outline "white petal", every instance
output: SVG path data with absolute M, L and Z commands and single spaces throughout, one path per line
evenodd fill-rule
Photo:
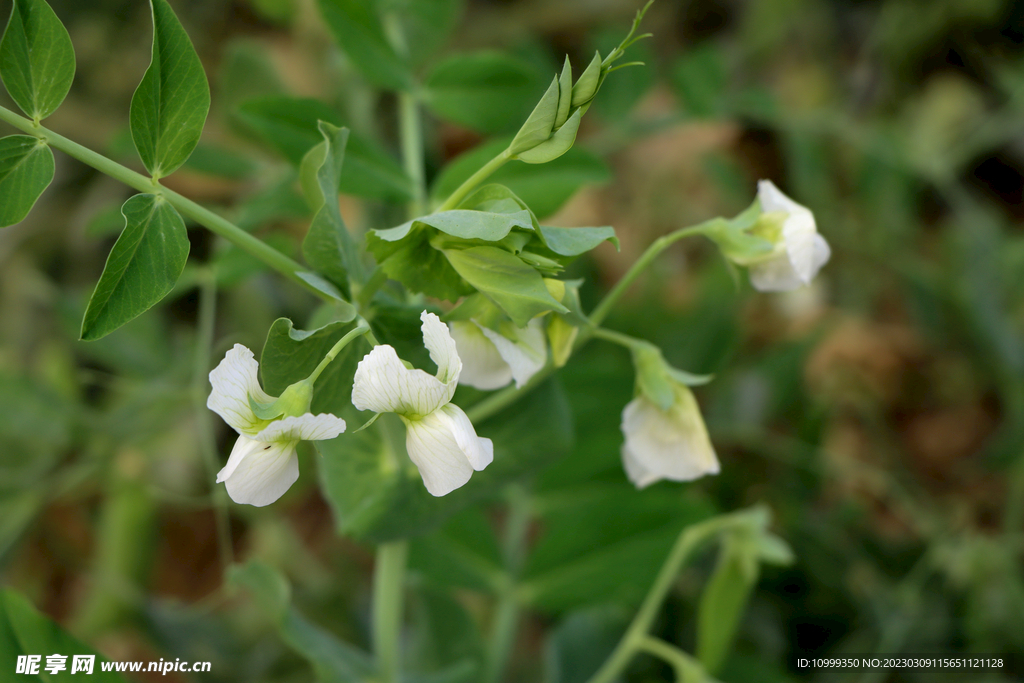
M 623 466 L 630 481 L 639 489 L 644 488 L 654 483 L 660 479 L 658 475 L 646 469 L 641 461 L 625 443 L 621 449 L 621 454 L 623 462 Z
M 815 250 L 815 245 L 817 234 L 814 219 L 810 212 L 805 209 L 800 213 L 790 214 L 783 226 L 783 241 L 790 261 L 797 275 L 803 284 L 809 283 L 813 277 Z
M 378 344 L 359 363 L 355 372 L 351 403 L 359 410 L 372 410 L 376 412 L 394 412 L 402 415 L 415 417 L 429 414 L 450 401 L 457 384 L 457 379 L 446 384 L 422 370 L 405 368 L 392 346 Z
M 545 366 L 547 359 L 547 346 L 542 321 L 535 318 L 524 328 L 511 328 L 510 333 L 517 338 L 513 340 L 492 330 L 481 327 L 481 331 L 494 345 L 501 356 L 509 366 L 517 388 L 521 388 L 534 374 Z
M 257 440 L 265 442 L 280 441 L 298 441 L 302 440 L 319 441 L 333 439 L 345 431 L 346 425 L 344 420 L 331 414 L 312 415 L 310 412 L 298 417 L 288 417 L 274 421 L 256 436 Z
M 676 401 L 668 411 L 664 411 L 642 396 L 635 399 L 625 407 L 622 417 L 622 428 L 625 438 L 623 457 L 629 477 L 640 488 L 660 479 L 678 481 L 689 481 L 705 475 L 718 473 L 719 465 L 695 400 L 688 388 L 678 386 L 676 393 Z
M 455 342 L 451 336 L 448 328 L 435 314 L 424 311 L 421 314 L 421 328 L 425 346 L 429 352 L 430 358 L 438 367 L 437 379 L 442 383 L 455 385 L 458 380 L 462 367 L 462 363 L 459 357 Z
M 258 379 L 258 364 L 252 351 L 240 344 L 235 344 L 216 368 L 209 374 L 212 390 L 207 403 L 207 407 L 217 413 L 233 428 L 241 434 L 255 435 L 266 425 L 266 421 L 261 420 L 254 415 L 249 404 L 249 396 L 259 403 L 268 403 L 275 400 L 261 389 Z
M 449 324 L 451 335 L 456 344 L 458 354 L 463 364 L 462 371 L 459 378 L 459 383 L 483 390 L 491 390 L 503 387 L 512 381 L 512 370 L 502 357 L 495 345 L 483 333 L 477 323 L 465 321 L 458 321 Z
M 802 211 L 810 213 L 809 209 L 797 203 L 781 192 L 771 180 L 760 180 L 758 183 L 758 190 L 757 195 L 761 205 L 762 211 L 767 213 L 774 212 L 783 212 L 789 214 L 796 213 Z
M 804 285 L 790 261 L 788 254 L 784 253 L 765 261 L 750 265 L 748 269 L 750 280 L 753 287 L 759 291 L 766 292 L 778 292 L 794 290 Z
M 407 451 L 420 473 L 428 492 L 435 496 L 443 496 L 468 482 L 474 469 L 482 471 L 493 459 L 493 443 L 488 439 L 478 437 L 465 413 L 455 405 L 447 406 L 419 420 L 404 420 L 407 426 Z
M 820 269 L 829 261 L 831 254 L 831 250 L 826 240 L 820 235 L 816 233 L 814 243 L 814 249 L 813 266 L 811 276 L 811 280 L 815 277 Z
M 298 460 L 296 454 L 297 441 L 284 442 L 280 441 L 268 443 L 239 436 L 226 465 L 218 474 L 217 482 L 225 482 L 228 494 L 234 502 L 261 507 L 278 500 L 298 478 Z
M 816 222 L 811 211 L 783 194 L 770 180 L 761 180 L 758 184 L 758 196 L 763 212 L 781 212 L 787 214 L 782 231 L 782 239 L 793 273 L 782 277 L 782 266 L 777 264 L 774 276 L 766 276 L 770 281 L 764 289 L 756 284 L 754 286 L 763 291 L 785 291 L 810 282 L 818 270 L 815 266 L 818 246 Z M 799 284 L 792 285 L 793 275 Z

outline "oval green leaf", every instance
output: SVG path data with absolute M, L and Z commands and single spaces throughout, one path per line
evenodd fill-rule
M 58 108 L 69 91 L 75 72 L 75 55 L 69 34 L 47 3 L 42 0 L 15 0 L 8 26 L 0 43 L 0 75 L 11 97 L 27 115 L 37 121 L 45 118 Z
M 133 96 L 130 111 L 130 125 L 133 140 L 144 165 L 154 178 L 167 176 L 183 164 L 198 143 L 210 106 L 210 93 L 207 78 L 191 41 L 166 0 L 150 0 L 154 28 L 151 63 Z
M 6 227 L 17 223 L 24 219 L 42 193 L 53 179 L 54 173 L 54 160 L 52 152 L 45 143 L 32 136 L 14 135 L 0 139 L 0 227 Z
M 443 251 L 448 261 L 459 275 L 506 312 L 518 327 L 525 327 L 533 317 L 551 310 L 566 314 L 569 310 L 551 296 L 538 272 L 515 255 L 495 247 L 482 246 L 465 249 L 448 249 Z
M 80 339 L 89 341 L 102 338 L 153 306 L 172 290 L 185 265 L 189 251 L 189 244 L 183 220 L 174 208 L 161 197 L 153 194 L 139 194 L 129 199 L 121 209 L 127 223 L 124 230 L 112 248 L 99 281 L 89 302 L 83 321 Z

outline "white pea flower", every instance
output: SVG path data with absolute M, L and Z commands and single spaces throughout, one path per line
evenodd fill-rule
M 493 461 L 493 445 L 490 439 L 478 437 L 472 424 L 462 409 L 451 403 L 462 369 L 462 362 L 447 326 L 434 314 L 424 311 L 421 315 L 424 344 L 438 369 L 437 376 L 432 376 L 423 370 L 406 368 L 391 345 L 377 345 L 359 362 L 354 378 L 352 401 L 356 409 L 397 413 L 407 427 L 406 445 L 409 456 L 418 469 L 429 493 L 435 496 L 443 496 L 468 482 L 474 470 L 482 470 Z
M 314 415 L 308 412 L 313 383 L 307 379 L 288 387 L 279 400 L 264 393 L 257 379 L 258 364 L 251 350 L 240 344 L 236 344 L 209 376 L 212 387 L 207 406 L 223 418 L 239 435 L 226 464 L 218 473 L 216 481 L 225 483 L 228 494 L 235 503 L 265 506 L 279 499 L 298 478 L 297 444 L 303 440 L 326 440 L 334 438 L 346 430 L 345 420 L 330 414 Z M 272 419 L 262 419 L 255 414 L 253 404 L 274 415 Z
M 824 264 L 829 260 L 831 252 L 828 243 L 817 232 L 814 216 L 809 209 L 795 202 L 785 195 L 769 180 L 761 180 L 758 184 L 758 196 L 763 214 L 778 214 L 782 222 L 780 234 L 771 239 L 776 245 L 775 251 L 768 258 L 749 264 L 749 273 L 752 286 L 759 291 L 790 291 L 810 283 Z
M 460 321 L 449 323 L 450 332 L 464 365 L 459 382 L 481 390 L 491 390 L 503 387 L 514 380 L 517 388 L 521 388 L 533 375 L 543 368 L 547 360 L 547 347 L 542 320 L 534 318 L 525 328 L 516 328 L 510 323 L 502 325 L 500 333 L 471 321 Z
M 679 383 L 673 383 L 674 401 L 666 411 L 642 394 L 626 405 L 622 415 L 622 430 L 626 439 L 621 451 L 626 475 L 640 489 L 662 479 L 677 481 L 688 481 L 710 474 L 717 474 L 720 468 L 695 398 L 689 388 Z

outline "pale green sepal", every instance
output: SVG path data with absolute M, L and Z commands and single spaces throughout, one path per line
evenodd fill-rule
M 727 259 L 739 265 L 748 265 L 765 259 L 774 253 L 776 246 L 773 242 L 751 233 L 751 229 L 757 225 L 757 221 L 750 222 L 747 210 L 732 221 L 721 219 L 712 220 L 703 231 L 704 235 L 713 240 Z M 762 215 L 758 204 L 758 216 Z
M 579 107 L 590 102 L 596 94 L 601 80 L 601 75 L 602 59 L 599 52 L 595 52 L 594 57 L 572 88 L 571 107 Z
M 638 340 L 630 348 L 632 353 L 636 376 L 637 386 L 641 393 L 662 410 L 667 411 L 672 405 L 675 399 L 674 381 L 669 372 L 669 367 L 657 346 L 643 341 Z
M 581 121 L 582 111 L 578 108 L 575 113 L 546 141 L 516 155 L 519 160 L 527 163 L 536 164 L 549 162 L 561 156 L 572 147 Z
M 565 123 L 569 116 L 571 108 L 572 96 L 572 74 L 571 65 L 568 56 L 566 56 L 561 74 L 559 78 L 559 99 L 557 113 L 555 121 L 555 129 L 559 128 Z
M 274 409 L 286 417 L 299 417 L 309 412 L 313 394 L 313 382 L 308 379 L 304 379 L 289 385 L 281 395 L 274 403 Z
M 553 365 L 557 368 L 563 367 L 567 363 L 572 350 L 580 328 L 567 321 L 565 317 L 556 314 L 552 316 L 547 328 L 547 334 L 552 353 Z
M 373 425 L 384 413 L 375 413 L 371 418 L 358 428 L 351 433 L 357 433 L 362 431 Z
M 277 419 L 283 415 L 283 409 L 279 408 L 277 400 L 269 403 L 262 403 L 255 400 L 250 393 L 248 397 L 249 406 L 255 416 L 259 419 L 269 421 Z
M 757 538 L 756 545 L 756 555 L 763 563 L 780 566 L 787 566 L 792 564 L 795 560 L 795 555 L 787 542 L 781 538 L 769 532 L 765 531 Z
M 533 148 L 547 140 L 551 137 L 558 111 L 559 89 L 558 77 L 554 77 L 549 87 L 540 100 L 531 114 L 513 139 L 508 148 L 510 154 L 514 155 Z
M 692 387 L 705 385 L 714 379 L 714 374 L 699 374 L 691 373 L 669 366 L 668 371 L 669 375 L 679 383 Z

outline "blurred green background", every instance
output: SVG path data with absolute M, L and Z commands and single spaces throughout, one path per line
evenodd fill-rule
M 521 568 L 530 607 L 517 639 L 509 680 L 569 683 L 610 650 L 679 528 L 690 520 L 764 501 L 799 559 L 793 567 L 764 569 L 722 681 L 1010 681 L 1024 676 L 1019 659 L 1002 673 L 831 674 L 796 670 L 793 659 L 806 653 L 1024 652 L 1024 5 L 1007 0 L 658 0 L 643 24 L 655 36 L 632 49 L 648 66 L 612 73 L 586 118 L 572 157 L 508 181 L 553 225 L 615 225 L 623 250 L 604 245 L 574 268 L 589 280 L 583 303 L 590 307 L 657 235 L 748 206 L 759 178 L 768 178 L 813 212 L 834 256 L 811 287 L 785 295 L 756 295 L 705 242 L 687 242 L 661 257 L 607 324 L 656 342 L 675 366 L 717 377 L 697 392 L 723 469 L 715 478 L 633 492 L 621 471 L 619 417 L 634 382 L 628 353 L 593 343 L 559 375 L 576 426 L 574 445 L 530 482 L 529 554 Z M 251 599 L 222 590 L 222 569 L 194 405 L 209 390 L 195 353 L 198 264 L 215 263 L 219 284 L 214 361 L 236 341 L 258 350 L 273 319 L 283 315 L 305 325 L 315 308 L 306 295 L 200 229 L 190 229 L 193 265 L 165 303 L 98 343 L 77 342 L 81 314 L 117 232 L 128 189 L 57 152 L 57 178 L 26 220 L 0 234 L 0 579 L 113 660 L 184 658 L 214 662 L 208 681 L 308 681 L 312 670 Z M 205 62 L 214 103 L 202 144 L 185 168 L 165 183 L 293 254 L 309 220 L 292 165 L 274 146 L 254 99 L 283 93 L 322 99 L 348 124 L 397 158 L 395 102 L 367 85 L 340 55 L 309 0 L 180 0 L 173 5 Z M 428 177 L 491 134 L 513 133 L 567 53 L 579 73 L 595 49 L 615 45 L 638 6 L 626 0 L 469 1 L 444 55 L 497 47 L 509 54 L 508 77 L 483 128 L 460 125 L 458 105 L 426 121 Z M 373 549 L 340 537 L 316 485 L 317 456 L 303 450 L 300 481 L 272 508 L 229 507 L 234 557 L 260 559 L 288 575 L 296 607 L 321 629 L 365 645 Z M 491 615 L 486 567 L 502 561 L 496 533 L 507 525 L 507 501 L 459 514 L 413 551 L 409 654 L 426 671 L 479 651 L 467 625 Z M 79 68 L 71 95 L 47 127 L 133 165 L 127 103 L 149 60 L 149 9 L 143 1 L 53 1 L 75 44 Z M 696 606 L 711 558 L 683 573 L 657 626 L 660 636 L 691 649 Z M 355 229 L 391 226 L 402 219 L 388 192 L 357 189 L 343 199 L 344 218 Z M 667 666 L 641 658 L 628 681 L 671 680 Z M 221 458 L 232 436 L 218 423 Z

